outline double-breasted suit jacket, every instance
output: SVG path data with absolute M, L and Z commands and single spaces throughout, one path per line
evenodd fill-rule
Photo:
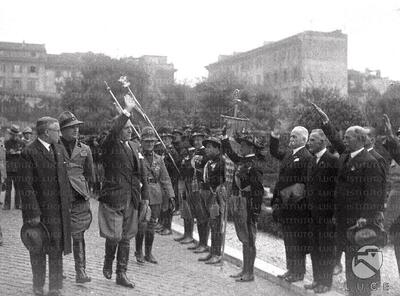
M 37 217 L 40 217 L 41 222 L 47 227 L 50 235 L 50 248 L 56 248 L 61 250 L 66 254 L 71 252 L 70 212 L 71 189 L 67 174 L 66 165 L 64 161 L 62 146 L 58 144 L 52 145 L 54 152 L 48 151 L 45 146 L 37 139 L 23 149 L 19 169 L 19 173 L 21 177 L 21 190 L 22 212 L 24 221 Z
M 364 149 L 358 154 L 350 160 L 350 154 L 346 153 L 342 154 L 339 160 L 339 167 L 337 183 L 335 190 L 335 216 L 338 226 L 338 230 L 346 231 L 347 228 L 353 226 L 359 218 L 365 218 L 370 223 L 374 223 L 384 208 L 384 194 L 382 185 L 385 181 L 382 177 L 380 165 L 376 159 Z
M 311 217 L 314 222 L 320 224 L 331 223 L 334 211 L 334 195 L 339 163 L 338 157 L 333 156 L 328 150 L 321 156 L 317 165 L 316 161 L 316 157 L 309 161 L 307 173 L 306 196 L 310 211 Z
M 306 197 L 295 203 L 290 202 L 285 205 L 280 195 L 280 191 L 288 187 L 297 183 L 304 184 L 305 186 L 307 179 L 307 169 L 308 163 L 312 158 L 310 152 L 304 147 L 299 150 L 293 155 L 293 151 L 279 151 L 279 140 L 271 136 L 270 143 L 270 154 L 274 157 L 281 161 L 280 164 L 278 181 L 275 186 L 274 191 L 273 198 L 271 202 L 272 206 L 276 205 L 279 209 L 277 215 L 278 222 L 285 224 L 296 225 L 301 229 L 307 227 L 307 220 L 309 217 L 309 213 L 307 206 Z
M 123 143 L 119 138 L 119 134 L 122 129 L 129 118 L 122 113 L 116 120 L 109 134 L 106 136 L 101 145 L 103 153 L 102 159 L 104 168 L 104 178 L 103 187 L 100 194 L 99 201 L 105 203 L 109 206 L 118 209 L 125 207 L 127 203 L 127 199 L 131 198 L 135 209 L 138 209 L 140 199 L 149 199 L 148 184 L 146 178 L 145 168 L 143 164 L 143 156 L 139 156 L 135 144 L 129 141 Z

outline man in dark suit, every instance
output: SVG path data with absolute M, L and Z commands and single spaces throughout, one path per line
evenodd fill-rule
M 382 184 L 382 191 L 385 196 L 386 192 L 386 179 L 388 173 L 389 167 L 386 161 L 374 148 L 376 140 L 376 130 L 372 127 L 365 127 L 364 129 L 366 133 L 364 148 L 378 161 L 380 168 L 380 172 L 384 181 Z M 329 119 L 329 118 L 323 110 L 314 104 L 315 109 L 321 117 L 322 125 L 321 127 L 328 139 L 331 143 L 333 147 L 340 155 L 346 152 L 346 146 L 339 133 L 332 124 Z M 336 256 L 334 272 L 335 275 L 341 273 L 343 268 L 341 262 L 342 253 L 345 247 L 344 242 L 338 241 L 336 247 Z
M 135 105 L 132 98 L 125 98 L 126 109 L 116 118 L 110 132 L 105 138 L 102 143 L 102 156 L 105 173 L 103 187 L 100 194 L 99 201 L 99 208 L 98 217 L 99 221 L 100 235 L 106 239 L 105 248 L 105 258 L 103 268 L 103 274 L 107 279 L 111 279 L 112 275 L 112 267 L 116 251 L 117 255 L 116 284 L 127 287 L 134 288 L 135 284 L 128 279 L 126 275 L 130 248 L 130 239 L 136 235 L 138 228 L 138 214 L 139 204 L 143 207 L 149 208 L 149 195 L 143 158 L 138 152 L 133 142 L 130 142 L 132 131 L 131 124 L 129 120 L 131 112 Z
M 270 154 L 274 157 L 281 161 L 278 180 L 275 186 L 273 197 L 271 203 L 275 220 L 282 224 L 283 236 L 285 245 L 287 272 L 279 277 L 289 282 L 294 282 L 303 280 L 305 272 L 305 259 L 309 248 L 308 227 L 310 215 L 304 194 L 298 199 L 284 199 L 280 191 L 296 184 L 301 187 L 306 185 L 307 167 L 308 163 L 312 157 L 305 146 L 308 139 L 308 132 L 306 128 L 297 125 L 290 134 L 289 151 L 281 151 L 279 148 L 279 130 L 275 129 L 271 134 L 270 143 Z
M 313 271 L 313 283 L 309 285 L 305 285 L 305 289 L 312 289 L 317 293 L 324 293 L 330 290 L 332 283 L 333 271 L 335 259 L 335 241 L 334 237 L 335 229 L 333 222 L 334 202 L 334 195 L 336 180 L 338 169 L 338 159 L 329 152 L 326 147 L 327 141 L 326 137 L 321 129 L 316 129 L 311 132 L 308 143 L 309 151 L 314 155 L 308 166 L 307 175 L 306 196 L 311 215 L 310 230 L 312 234 L 311 241 L 311 255 Z
M 58 144 L 60 132 L 59 122 L 55 119 L 50 117 L 43 117 L 38 120 L 36 126 L 38 138 L 22 151 L 19 173 L 21 177 L 22 212 L 24 223 L 35 225 L 42 223 L 46 226 L 50 236 L 50 243 L 44 250 L 37 252 L 30 252 L 31 263 L 33 276 L 33 289 L 35 295 L 43 295 L 43 287 L 45 282 L 46 268 L 46 253 L 49 258 L 49 296 L 61 295 L 62 281 L 62 253 L 67 254 L 71 253 L 70 208 L 71 189 L 64 161 L 62 147 Z
M 334 217 L 336 225 L 338 239 L 344 242 L 345 246 L 346 277 L 347 287 L 351 295 L 370 295 L 372 287 L 380 285 L 380 273 L 378 270 L 373 277 L 366 279 L 361 279 L 354 274 L 352 267 L 352 260 L 357 256 L 357 252 L 360 247 L 347 240 L 346 233 L 349 228 L 355 225 L 362 226 L 366 224 L 375 224 L 382 228 L 384 203 L 384 194 L 382 185 L 385 181 L 382 177 L 380 165 L 376 159 L 364 149 L 366 138 L 366 131 L 362 127 L 356 126 L 352 126 L 346 130 L 343 143 L 346 147 L 346 153 L 342 154 L 339 160 L 339 164 L 338 179 L 335 191 L 335 210 Z

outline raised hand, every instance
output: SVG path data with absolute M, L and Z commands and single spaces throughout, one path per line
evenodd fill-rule
M 124 97 L 125 105 L 125 109 L 129 112 L 130 112 L 135 108 L 136 104 L 135 100 L 128 94 L 127 93 Z
M 317 112 L 321 118 L 321 119 L 324 125 L 325 124 L 329 122 L 329 118 L 325 112 L 319 107 L 314 103 L 311 102 L 311 104 Z
M 394 136 L 390 120 L 387 114 L 384 114 L 383 116 L 383 120 L 386 134 L 390 136 Z

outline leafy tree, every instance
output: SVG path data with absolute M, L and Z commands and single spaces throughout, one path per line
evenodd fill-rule
M 310 101 L 321 107 L 328 116 L 335 127 L 339 130 L 343 131 L 353 125 L 360 125 L 362 126 L 367 124 L 365 117 L 357 107 L 349 103 L 349 101 L 345 98 L 340 96 L 339 91 L 332 89 L 325 89 L 314 88 L 306 90 L 301 94 L 299 99 L 295 101 L 294 108 L 294 114 L 298 114 L 294 119 L 292 126 L 301 125 L 305 127 L 309 130 L 320 128 L 321 124 L 319 116 L 313 109 L 310 103 Z
M 135 95 L 144 108 L 151 103 L 148 93 L 148 77 L 146 73 L 136 65 L 123 60 L 117 60 L 102 54 L 87 53 L 80 56 L 81 63 L 80 76 L 70 78 L 58 86 L 62 97 L 61 103 L 64 110 L 69 110 L 85 122 L 82 133 L 96 133 L 105 128 L 110 120 L 117 114 L 113 101 L 105 86 L 104 81 L 107 81 L 122 106 L 123 106 L 123 96 L 128 92 L 118 81 L 119 77 L 123 75 L 127 77 L 131 84 L 130 86 Z

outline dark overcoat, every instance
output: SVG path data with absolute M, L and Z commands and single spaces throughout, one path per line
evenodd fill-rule
M 66 254 L 71 253 L 70 207 L 71 193 L 72 193 L 68 177 L 63 155 L 62 147 L 58 144 L 53 145 L 54 153 L 49 152 L 39 140 L 37 139 L 23 149 L 19 169 L 19 174 L 21 177 L 21 190 L 22 212 L 24 221 L 36 217 L 40 217 L 41 222 L 47 227 L 50 235 L 50 248 L 60 248 Z

